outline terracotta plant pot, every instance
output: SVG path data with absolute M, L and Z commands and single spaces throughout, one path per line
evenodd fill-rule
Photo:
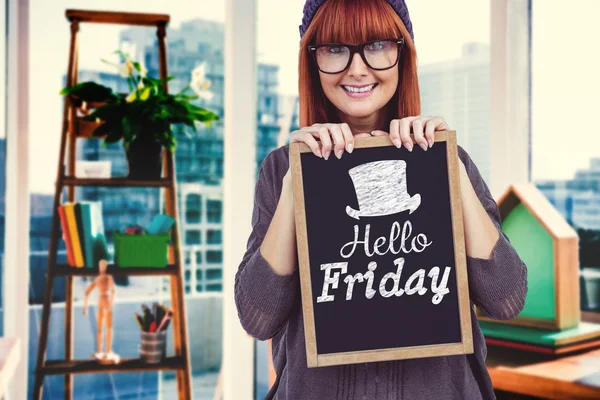
M 127 156 L 129 170 L 128 179 L 145 180 L 156 180 L 161 178 L 162 164 L 162 147 L 160 143 L 156 141 L 140 139 L 132 142 L 126 152 Z

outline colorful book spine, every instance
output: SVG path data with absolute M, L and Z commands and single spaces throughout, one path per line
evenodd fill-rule
M 78 202 L 75 207 L 77 211 L 79 230 L 81 233 L 85 266 L 89 268 L 95 267 L 93 254 L 94 250 L 94 242 L 91 230 L 91 202 L 83 202 Z
M 76 266 L 75 258 L 73 252 L 72 244 L 70 236 L 68 224 L 66 214 L 65 216 L 65 211 L 62 205 L 58 206 L 58 211 L 62 229 L 63 235 L 63 239 L 65 242 L 67 253 L 67 260 L 68 264 L 72 267 Z
M 74 203 L 65 203 L 64 208 L 67 219 L 70 237 L 72 242 L 72 246 L 75 259 L 75 267 L 84 267 L 84 261 L 82 249 L 80 241 L 74 207 Z
M 89 247 L 88 238 L 84 230 L 84 217 L 85 211 L 82 209 L 82 205 L 79 201 L 74 204 L 74 209 L 76 221 L 77 228 L 79 237 L 84 266 L 91 266 L 91 258 L 87 255 L 91 250 Z

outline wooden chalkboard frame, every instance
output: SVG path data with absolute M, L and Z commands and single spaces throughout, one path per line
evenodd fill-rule
M 459 161 L 455 131 L 437 131 L 435 135 L 435 142 L 447 142 L 447 158 L 455 257 L 457 291 L 461 338 L 460 342 L 361 351 L 321 354 L 317 354 L 315 323 L 313 306 L 307 232 L 301 159 L 300 154 L 312 151 L 305 143 L 291 143 L 289 149 L 295 212 L 295 218 L 301 288 L 301 297 L 304 322 L 307 363 L 308 368 L 336 365 L 450 355 L 473 353 L 473 346 L 470 303 L 467 271 L 462 208 L 460 194 Z M 355 149 L 377 147 L 394 146 L 389 136 L 355 138 Z

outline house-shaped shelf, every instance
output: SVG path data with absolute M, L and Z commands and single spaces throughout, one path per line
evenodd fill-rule
M 491 320 L 477 309 L 477 318 L 482 320 L 556 330 L 566 329 L 575 326 L 580 322 L 579 275 L 579 256 L 578 249 L 579 241 L 576 231 L 572 228 L 543 194 L 533 183 L 511 185 L 500 197 L 497 201 L 502 221 L 502 229 L 519 255 L 528 268 L 528 292 L 523 310 L 516 318 L 508 321 Z

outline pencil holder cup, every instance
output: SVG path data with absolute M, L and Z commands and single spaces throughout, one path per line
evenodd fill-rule
M 164 360 L 166 351 L 166 331 L 161 331 L 159 332 L 142 332 L 141 334 L 140 357 L 141 361 L 151 364 L 156 364 L 161 362 Z

